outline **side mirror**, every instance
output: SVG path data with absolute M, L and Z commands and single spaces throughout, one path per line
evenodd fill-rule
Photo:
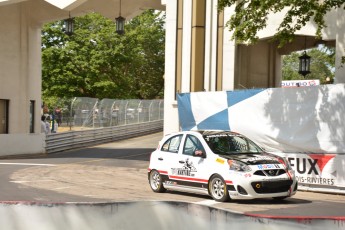
M 195 150 L 193 156 L 197 157 L 206 158 L 206 153 L 204 151 L 200 150 L 196 150 L 196 152 Z

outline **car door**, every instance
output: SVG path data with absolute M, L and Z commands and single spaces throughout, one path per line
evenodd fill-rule
M 206 165 L 207 161 L 205 157 L 205 148 L 197 137 L 191 134 L 187 134 L 183 141 L 182 145 L 180 147 L 180 151 L 178 155 L 178 159 L 174 163 L 174 168 L 172 168 L 172 176 L 169 178 L 176 180 L 177 184 L 191 187 L 197 189 L 203 188 L 207 188 L 208 178 Z
M 151 162 L 155 162 L 155 164 L 153 164 L 149 167 L 157 169 L 161 175 L 165 175 L 164 180 L 167 180 L 167 176 L 171 174 L 172 162 L 176 162 L 178 158 L 178 154 L 182 139 L 183 135 L 182 134 L 178 134 L 171 137 L 164 141 L 164 142 L 161 146 L 159 151 L 153 156 L 155 159 L 151 159 Z

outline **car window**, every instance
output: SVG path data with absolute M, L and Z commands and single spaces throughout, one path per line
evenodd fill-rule
M 205 139 L 207 143 L 213 152 L 220 154 L 232 154 L 251 153 L 255 153 L 262 152 L 262 150 L 255 143 L 248 139 L 244 137 L 239 135 L 234 135 L 220 134 L 218 135 L 214 135 L 206 136 Z
M 232 152 L 237 151 L 235 152 L 241 151 L 239 152 L 244 152 L 248 151 L 248 147 L 249 147 L 246 140 L 242 138 L 235 136 L 231 138 L 228 138 L 229 147 L 229 151 Z
M 205 152 L 202 144 L 197 137 L 196 137 L 192 135 L 187 135 L 183 150 L 183 154 L 186 155 L 198 155 L 198 154 L 202 155 L 203 152 Z
M 167 140 L 163 145 L 161 149 L 161 151 L 169 152 L 178 153 L 178 150 L 181 142 L 182 136 L 183 135 L 179 135 L 175 136 Z

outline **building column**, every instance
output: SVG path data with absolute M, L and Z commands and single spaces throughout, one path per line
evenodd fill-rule
M 206 9 L 206 0 L 193 0 L 192 5 L 192 28 L 191 51 L 191 83 L 190 90 L 191 92 L 204 91 L 204 79 L 205 73 L 204 74 L 205 67 L 204 69 L 205 57 L 205 31 Z
M 178 89 L 176 79 L 178 67 L 177 66 L 178 60 L 176 49 L 177 51 L 177 20 L 178 2 L 183 0 L 167 0 L 166 3 L 166 22 L 165 61 L 165 73 L 164 77 L 165 81 L 164 92 L 164 134 L 175 132 L 179 130 L 179 124 L 177 107 L 176 98 L 176 93 Z
M 335 49 L 336 53 L 335 67 L 336 67 L 335 75 L 335 79 L 334 83 L 345 83 L 345 63 L 342 63 L 343 57 L 345 57 L 345 43 L 344 39 L 345 33 L 345 14 L 343 9 L 342 7 L 338 9 L 337 10 L 337 22 L 336 41 L 336 45 Z
M 0 63 L 1 74 L 0 75 L 0 97 L 2 109 L 0 120 L 0 122 L 6 122 L 6 127 L 1 127 L 0 138 L 0 156 L 19 154 L 25 154 L 44 153 L 45 138 L 45 134 L 41 133 L 40 119 L 41 91 L 41 25 L 30 13 L 32 1 L 18 4 L 12 4 L 0 7 L 0 20 L 7 23 L 0 24 L 0 33 L 5 36 L 0 36 L 0 48 L 1 52 Z
M 217 35 L 217 65 L 216 84 L 216 91 L 220 91 L 223 90 L 223 59 L 224 45 L 223 47 L 224 41 L 224 12 L 220 12 L 218 16 Z
M 175 88 L 176 93 L 181 93 L 182 91 L 182 60 L 183 52 L 182 54 L 183 36 L 183 0 L 178 0 L 177 3 L 177 29 L 176 34 L 177 32 L 176 41 L 176 80 L 175 84 L 176 90 Z
M 218 36 L 218 47 L 219 47 L 217 64 L 218 62 L 217 81 L 217 90 L 233 90 L 236 88 L 234 83 L 237 76 L 239 75 L 234 72 L 238 69 L 234 67 L 238 66 L 236 64 L 237 46 L 235 41 L 231 39 L 233 34 L 233 33 L 226 28 L 225 25 L 227 21 L 234 13 L 235 6 L 225 8 L 221 15 L 219 15 Z

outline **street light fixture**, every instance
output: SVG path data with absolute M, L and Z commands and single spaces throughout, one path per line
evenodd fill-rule
M 311 73 L 310 68 L 311 57 L 307 55 L 306 50 L 303 53 L 303 55 L 299 57 L 299 72 L 297 72 L 305 77 L 307 74 Z M 305 50 L 306 48 L 306 37 L 305 39 Z
M 64 20 L 64 33 L 69 36 L 73 35 L 74 31 L 74 18 L 71 18 L 70 14 L 69 13 L 69 18 Z
M 123 35 L 125 31 L 124 30 L 125 18 L 121 16 L 121 0 L 120 1 L 120 6 L 119 17 L 115 18 L 116 24 L 116 31 L 119 35 Z

